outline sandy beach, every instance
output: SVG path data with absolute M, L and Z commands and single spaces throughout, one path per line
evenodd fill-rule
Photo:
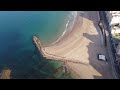
M 51 57 L 52 60 L 54 57 L 54 56 L 58 56 L 56 58 L 58 57 L 59 58 L 55 60 L 60 60 L 66 61 L 66 65 L 71 74 L 74 78 L 81 79 L 112 79 L 113 77 L 111 68 L 109 64 L 104 62 L 100 61 L 97 60 L 97 54 L 102 54 L 106 55 L 107 59 L 109 59 L 106 48 L 101 45 L 101 41 L 100 37 L 99 28 L 97 25 L 99 20 L 99 16 L 97 11 L 83 11 L 81 12 L 79 11 L 72 31 L 66 33 L 58 42 L 46 47 L 42 48 L 43 53 L 44 53 L 46 58 L 47 58 Z M 53 57 L 52 59 L 52 56 L 49 55 L 53 55 Z M 73 63 L 76 62 L 78 63 Z M 69 62 L 70 61 L 72 62 Z

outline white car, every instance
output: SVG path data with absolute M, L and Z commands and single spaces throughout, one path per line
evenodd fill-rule
M 105 56 L 106 55 L 98 54 L 98 60 L 105 61 L 107 62 L 107 60 Z

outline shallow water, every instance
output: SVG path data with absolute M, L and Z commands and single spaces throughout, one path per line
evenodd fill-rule
M 49 61 L 42 57 L 39 53 L 33 42 L 33 38 L 32 40 L 33 35 L 37 35 L 40 39 L 44 45 L 45 45 L 54 41 L 59 37 L 65 29 L 68 16 L 69 12 L 65 11 L 8 11 L 0 11 L 0 71 L 5 67 L 11 68 L 12 72 L 11 76 L 14 80 L 16 78 L 20 79 L 21 78 L 29 79 L 48 78 L 71 78 L 69 75 L 64 73 L 62 67 L 62 63 L 61 63 L 57 61 Z M 61 68 L 59 69 L 57 71 L 57 68 Z

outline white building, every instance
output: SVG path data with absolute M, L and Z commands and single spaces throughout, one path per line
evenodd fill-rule
M 108 20 L 109 24 L 111 28 L 111 32 L 113 36 L 117 36 L 115 35 L 120 36 L 120 11 L 104 11 L 106 12 L 106 16 Z

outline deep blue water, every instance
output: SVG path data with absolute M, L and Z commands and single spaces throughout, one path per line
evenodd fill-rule
M 33 38 L 32 40 L 33 35 L 37 35 L 41 40 L 43 44 L 47 44 L 52 42 L 56 40 L 57 39 L 59 35 L 61 35 L 65 28 L 65 24 L 67 21 L 67 19 L 69 12 L 65 11 L 8 11 L 0 11 L 0 71 L 6 67 L 7 67 L 12 70 L 11 76 L 13 79 L 16 78 L 20 79 L 21 78 L 31 79 L 48 78 L 69 78 L 69 76 L 65 76 L 64 72 L 63 74 L 61 69 L 57 71 L 57 68 L 60 68 L 62 65 L 62 63 L 55 61 L 49 61 L 42 57 L 39 53 L 33 42 Z

